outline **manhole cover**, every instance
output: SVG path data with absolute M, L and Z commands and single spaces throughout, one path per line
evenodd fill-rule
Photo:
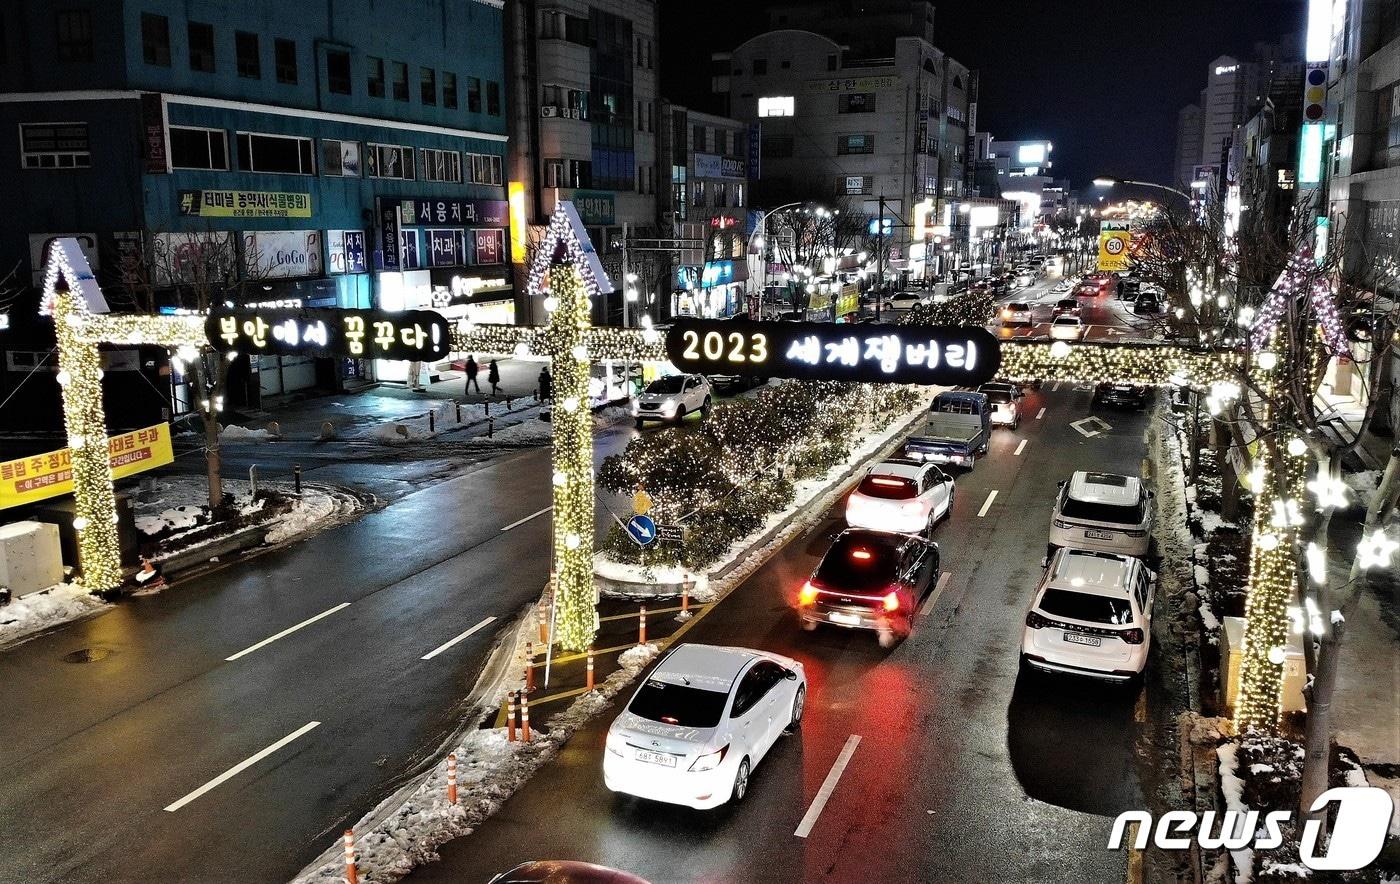
M 80 664 L 95 662 L 103 659 L 110 655 L 111 651 L 107 649 L 99 648 L 84 648 L 65 655 L 62 659 L 67 663 Z

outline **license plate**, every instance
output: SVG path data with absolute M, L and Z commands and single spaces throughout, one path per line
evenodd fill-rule
M 1069 632 L 1065 632 L 1063 637 L 1066 642 L 1074 643 L 1089 646 L 1097 647 L 1101 646 L 1102 639 L 1096 636 L 1092 636 Z
M 828 619 L 832 622 L 852 626 L 856 626 L 860 624 L 860 619 L 859 615 L 837 612 L 831 612 Z
M 1106 531 L 1094 530 L 1085 530 L 1085 536 L 1089 538 L 1104 540 L 1113 540 L 1115 537 L 1114 533 Z
M 676 760 L 675 756 L 663 753 L 650 752 L 645 750 L 638 749 L 634 751 L 636 760 L 649 763 L 670 767 L 676 767 Z

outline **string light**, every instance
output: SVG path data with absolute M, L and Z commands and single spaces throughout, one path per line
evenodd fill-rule
M 1388 537 L 1384 530 L 1376 529 L 1364 536 L 1358 548 L 1359 566 L 1363 571 L 1375 568 L 1388 568 L 1392 557 L 1396 550 L 1400 548 L 1400 544 Z

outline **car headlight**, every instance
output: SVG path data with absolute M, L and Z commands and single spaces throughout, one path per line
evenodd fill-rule
M 700 756 L 690 766 L 689 770 L 695 772 L 702 772 L 712 770 L 719 766 L 726 754 L 729 746 L 727 745 L 714 752 Z
M 670 399 L 666 399 L 662 405 L 662 411 L 668 415 L 672 415 L 675 413 L 677 406 L 677 401 Z
M 638 401 L 634 399 L 631 404 L 631 414 L 635 416 L 639 415 L 640 410 Z

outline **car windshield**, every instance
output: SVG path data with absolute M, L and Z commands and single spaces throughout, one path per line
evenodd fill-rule
M 1019 312 L 1030 311 L 1030 305 L 1023 303 L 1011 303 L 1007 307 L 1013 311 Z
M 871 475 L 862 480 L 857 493 L 868 497 L 899 500 L 911 499 L 917 496 L 917 483 L 912 479 L 906 477 L 886 475 Z
M 1011 402 L 1013 397 L 1010 392 L 1003 389 L 985 388 L 980 391 L 986 394 L 990 402 L 997 404 L 1003 404 Z
M 860 593 L 883 590 L 895 581 L 897 566 L 897 550 L 885 543 L 873 542 L 869 536 L 855 535 L 840 537 L 828 551 L 813 578 L 823 588 Z
M 1076 309 L 1078 305 L 1078 301 L 1071 299 L 1064 299 L 1057 302 L 1057 306 L 1063 309 Z
M 645 719 L 686 727 L 706 728 L 718 726 L 727 698 L 727 693 L 666 682 L 651 678 L 640 688 L 628 707 L 628 711 Z
M 1069 518 L 1100 522 L 1129 525 L 1137 525 L 1143 521 L 1144 513 L 1142 503 L 1123 505 L 1079 500 L 1066 495 L 1061 508 L 1062 515 Z
M 676 375 L 657 379 L 650 383 L 646 389 L 646 393 L 659 394 L 675 394 L 681 392 L 686 378 L 681 375 Z
M 1047 615 L 1089 622 L 1117 625 L 1124 625 L 1132 622 L 1132 611 L 1130 602 L 1125 598 L 1117 598 L 1053 588 L 1046 590 L 1038 606 Z

